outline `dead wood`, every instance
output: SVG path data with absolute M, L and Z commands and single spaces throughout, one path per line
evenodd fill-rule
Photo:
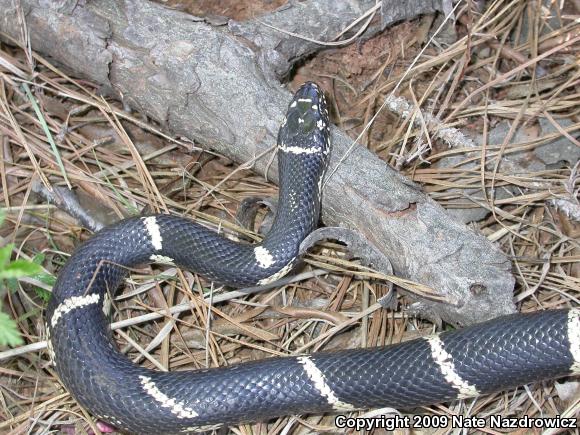
M 290 96 L 276 78 L 298 59 L 322 47 L 264 27 L 258 20 L 215 26 L 201 19 L 142 0 L 73 2 L 65 7 L 46 6 L 49 2 L 0 0 L 0 30 L 16 40 L 21 40 L 21 28 L 16 7 L 22 7 L 32 47 L 80 76 L 93 80 L 135 109 L 155 120 L 173 134 L 187 137 L 240 163 L 255 161 L 252 169 L 276 181 L 277 165 L 268 165 L 272 155 L 265 152 L 273 145 Z M 396 274 L 436 289 L 449 303 L 420 300 L 415 307 L 417 311 L 457 324 L 468 324 L 513 311 L 512 294 L 514 281 L 507 258 L 484 237 L 454 220 L 416 185 L 395 171 L 362 146 L 355 145 L 342 162 L 353 140 L 334 128 L 331 169 L 339 166 L 326 183 L 323 199 L 323 219 L 326 224 L 354 229 L 361 233 L 390 259 Z M 371 1 L 357 2 L 315 1 L 296 3 L 259 20 L 317 39 L 329 40 L 341 29 L 376 3 Z M 435 1 L 418 2 L 415 12 L 432 11 Z M 377 24 L 370 34 L 381 29 Z

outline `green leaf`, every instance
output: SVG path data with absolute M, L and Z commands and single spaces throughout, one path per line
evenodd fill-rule
M 52 287 L 55 283 L 57 278 L 53 275 L 48 273 L 42 273 L 40 274 L 32 277 L 47 285 Z
M 16 322 L 12 319 L 5 312 L 0 311 L 0 346 L 15 346 L 23 344 L 23 341 L 17 328 Z
M 0 249 L 0 270 L 2 270 L 5 265 L 9 262 L 10 258 L 14 245 L 15 244 L 10 243 Z
M 31 261 L 35 263 L 40 265 L 44 262 L 45 258 L 46 257 L 44 253 L 37 253 L 32 259 Z
M 39 298 L 43 300 L 45 303 L 49 301 L 52 295 L 52 293 L 42 288 L 38 287 L 33 287 L 33 289 Z
M 6 288 L 12 293 L 14 293 L 19 290 L 18 281 L 16 278 L 11 278 L 9 279 L 3 280 L 6 284 Z
M 2 270 L 0 270 L 0 279 L 16 278 L 38 274 L 42 271 L 42 267 L 34 263 L 27 260 L 20 259 L 14 261 L 9 264 Z
M 47 285 L 52 287 L 56 281 L 56 277 L 52 274 L 43 271 L 40 273 L 31 277 Z M 41 266 L 46 257 L 44 253 L 38 253 L 32 258 L 32 262 Z M 46 293 L 46 290 L 40 289 L 45 293 Z M 50 292 L 47 293 L 50 295 Z

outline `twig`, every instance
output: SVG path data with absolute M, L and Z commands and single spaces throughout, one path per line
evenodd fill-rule
M 103 228 L 104 224 L 94 217 L 81 206 L 75 194 L 67 188 L 56 186 L 52 186 L 53 191 L 51 192 L 42 184 L 37 181 L 34 181 L 32 186 L 34 192 L 38 193 L 47 201 L 54 204 L 61 209 L 76 219 L 86 228 L 94 232 L 95 232 Z

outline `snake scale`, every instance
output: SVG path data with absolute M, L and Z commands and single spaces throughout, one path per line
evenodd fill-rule
M 185 433 L 293 414 L 333 412 L 344 413 L 359 409 L 388 406 L 403 409 L 492 392 L 531 382 L 580 373 L 580 310 L 576 308 L 506 316 L 467 328 L 382 347 L 269 359 L 225 367 L 192 371 L 162 372 L 147 369 L 133 363 L 117 350 L 103 309 L 108 295 L 113 293 L 126 276 L 127 268 L 150 262 L 171 263 L 201 274 L 209 279 L 236 287 L 269 283 L 288 273 L 297 261 L 301 241 L 316 228 L 319 219 L 321 184 L 329 160 L 330 144 L 328 112 L 324 95 L 315 83 L 306 83 L 294 94 L 278 136 L 278 158 L 280 174 L 280 201 L 272 228 L 260 244 L 254 245 L 231 241 L 202 226 L 183 218 L 164 214 L 129 218 L 102 230 L 78 247 L 59 274 L 46 314 L 48 353 L 63 383 L 75 399 L 95 416 L 129 433 Z

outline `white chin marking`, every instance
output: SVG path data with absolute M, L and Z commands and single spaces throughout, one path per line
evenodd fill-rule
M 262 279 L 257 282 L 258 285 L 264 285 L 269 284 L 278 280 L 283 277 L 292 269 L 293 265 L 294 259 L 293 259 L 285 266 L 277 272 L 272 275 L 269 277 Z
M 463 380 L 457 372 L 454 365 L 452 356 L 444 349 L 442 341 L 438 335 L 428 337 L 424 337 L 430 345 L 432 357 L 439 367 L 447 382 L 459 392 L 458 397 L 462 399 L 477 396 L 480 394 L 476 387 Z
M 306 102 L 311 103 L 312 101 L 312 99 L 308 98 L 300 98 L 296 101 L 301 102 Z
M 98 293 L 96 293 L 83 296 L 74 296 L 67 299 L 62 302 L 55 310 L 52 316 L 51 321 L 51 326 L 54 328 L 57 324 L 60 318 L 67 313 L 75 309 L 81 308 L 89 305 L 98 303 L 100 296 Z
M 148 217 L 142 218 L 148 233 L 151 239 L 151 243 L 156 250 L 162 250 L 162 238 L 160 233 L 160 229 L 155 216 L 150 216 Z
M 313 383 L 315 387 L 322 396 L 325 397 L 329 404 L 336 410 L 351 411 L 356 409 L 353 405 L 340 401 L 334 392 L 326 382 L 325 376 L 318 368 L 310 357 L 305 356 L 297 358 L 298 362 L 302 365 L 308 377 Z
M 568 338 L 570 345 L 570 352 L 574 360 L 570 369 L 572 373 L 580 373 L 580 309 L 576 308 L 574 309 L 570 309 L 568 313 L 568 317 L 567 328 Z
M 150 260 L 157 263 L 172 265 L 175 265 L 174 260 L 170 257 L 162 255 L 161 255 L 154 254 L 150 256 Z
M 256 246 L 254 250 L 255 257 L 259 267 L 266 269 L 270 267 L 274 262 L 274 258 L 267 249 L 261 246 Z
M 286 153 L 297 154 L 317 154 L 322 152 L 322 151 L 321 147 L 314 147 L 304 148 L 296 146 L 287 146 L 283 144 L 282 144 L 278 146 L 279 150 Z
M 186 429 L 184 429 L 180 431 L 184 433 L 191 432 L 204 432 L 221 428 L 224 425 L 220 424 L 214 424 L 216 425 L 211 425 L 191 426 L 184 428 Z
M 190 419 L 198 417 L 198 413 L 188 407 L 184 406 L 183 402 L 178 402 L 174 399 L 169 397 L 158 389 L 154 382 L 149 377 L 140 375 L 141 384 L 145 392 L 152 397 L 165 408 L 170 408 L 170 412 L 179 418 Z

